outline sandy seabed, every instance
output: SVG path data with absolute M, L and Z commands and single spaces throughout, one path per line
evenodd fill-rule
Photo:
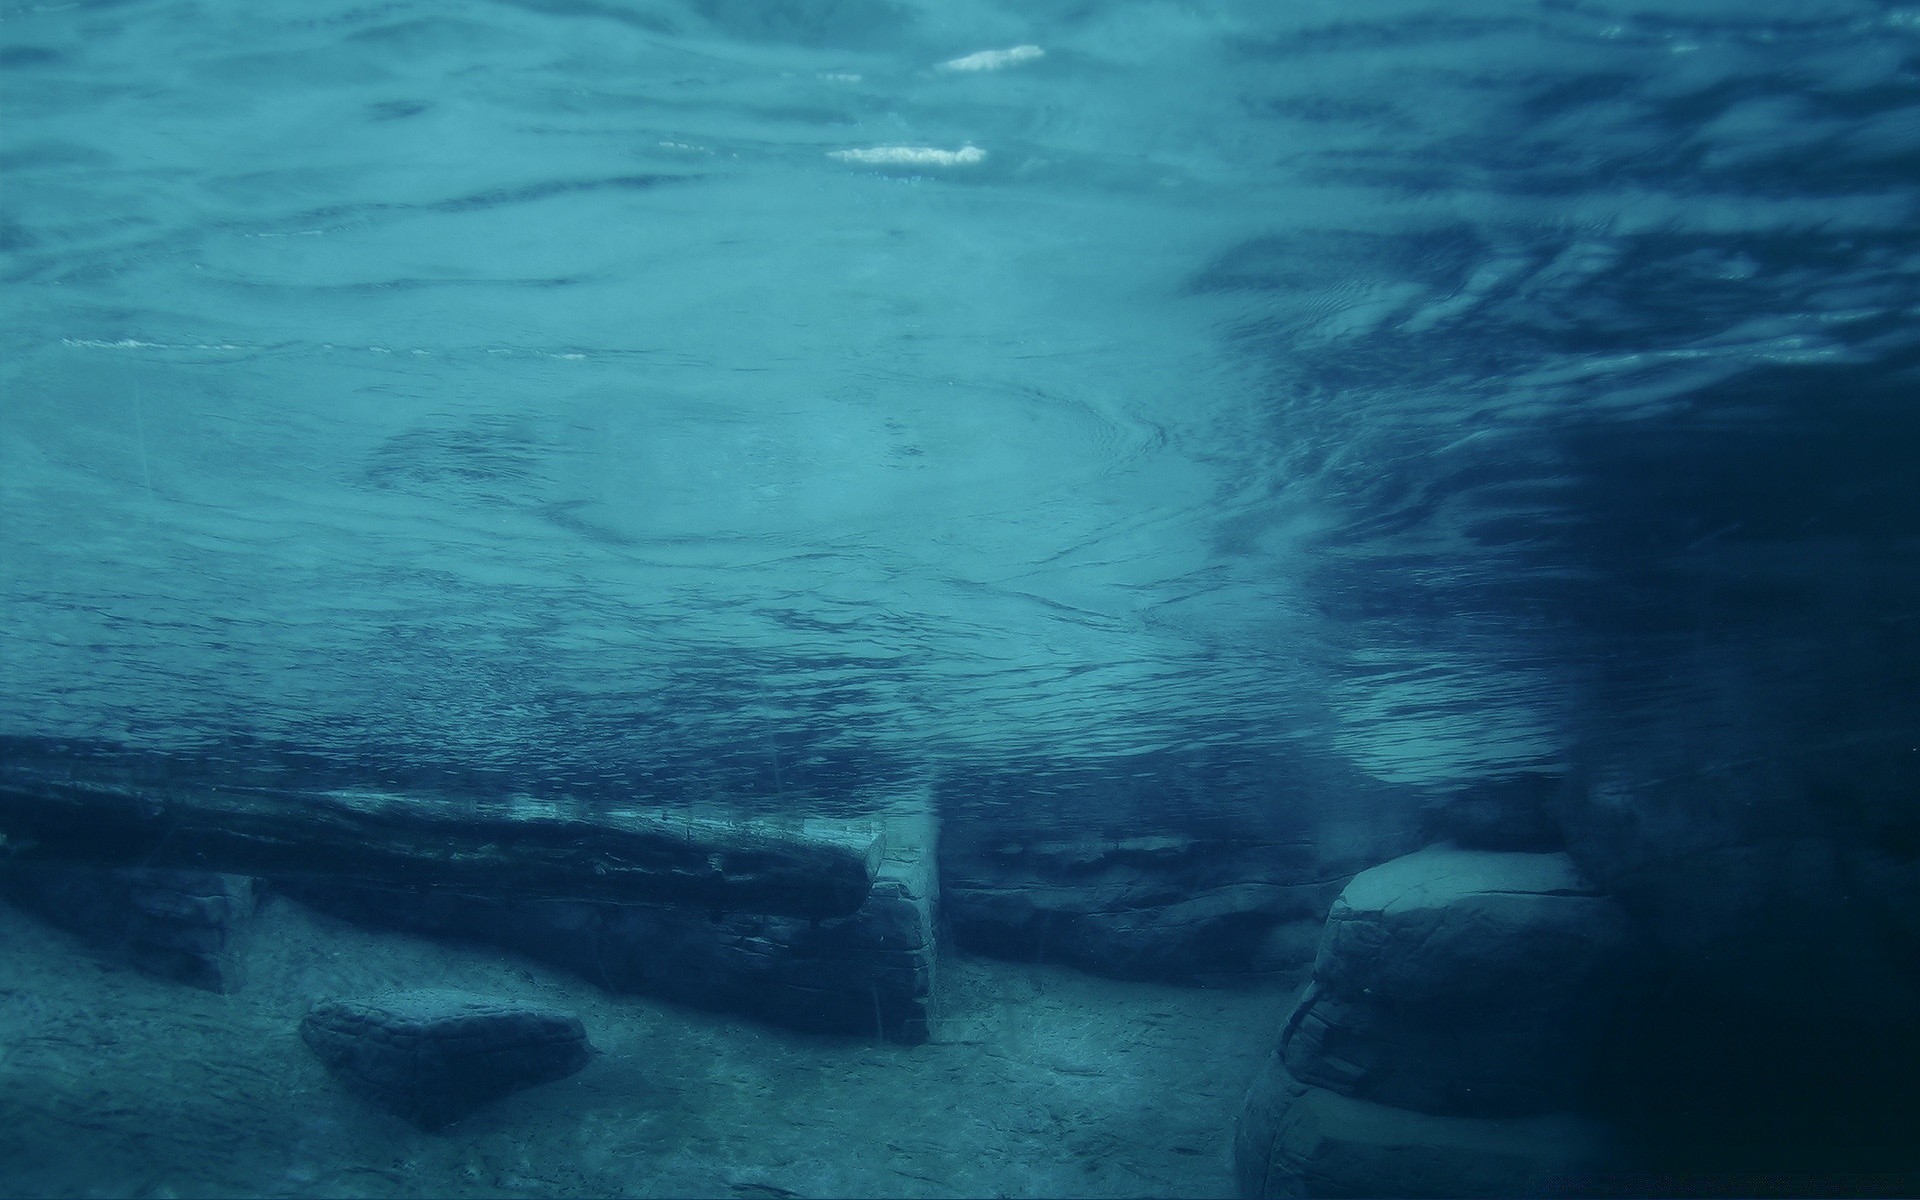
M 1273 1044 L 1291 989 L 1192 989 L 1101 980 L 1064 968 L 955 957 L 942 961 L 935 1042 L 914 1048 L 795 1033 L 644 997 L 612 995 L 575 977 L 498 952 L 355 928 L 269 896 L 249 931 L 243 988 L 225 997 L 145 975 L 2 903 L 0 910 L 0 1196 L 520 1197 L 1205 1197 L 1233 1195 L 1227 1147 L 1244 1091 Z M 418 986 L 453 987 L 559 1007 L 580 1016 L 600 1054 L 576 1076 L 514 1095 L 431 1135 L 342 1091 L 300 1040 L 297 1024 L 314 1000 Z

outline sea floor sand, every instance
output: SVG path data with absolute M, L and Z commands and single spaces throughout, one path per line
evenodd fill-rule
M 1238 1107 L 1292 997 L 1291 989 L 1194 989 L 1103 980 L 1063 968 L 957 957 L 942 961 L 939 1022 L 933 1044 L 907 1047 L 800 1034 L 637 996 L 613 996 L 578 978 L 494 951 L 353 928 L 276 896 L 266 899 L 248 936 L 245 987 L 224 997 L 144 975 L 2 903 L 0 908 L 0 1196 L 587 1197 L 1207 1197 L 1233 1194 L 1227 1152 Z M 509 1097 L 438 1133 L 427 1134 L 341 1090 L 300 1041 L 297 1023 L 313 1000 L 412 986 L 455 987 L 558 1006 L 580 1015 L 600 1053 L 579 1075 Z

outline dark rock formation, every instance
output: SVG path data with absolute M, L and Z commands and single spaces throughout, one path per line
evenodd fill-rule
M 1286 841 L 1253 835 L 1176 833 L 1158 836 L 1022 836 L 1012 825 L 987 823 L 949 832 L 942 842 L 943 913 L 959 946 L 978 953 L 1027 961 L 1059 961 L 1112 977 L 1191 982 L 1228 982 L 1295 973 L 1307 966 L 1329 905 L 1355 870 L 1405 848 L 1401 829 L 1313 830 Z
M 565 1013 L 516 1005 L 466 993 L 440 990 L 392 992 L 365 999 L 325 1001 L 315 1005 L 300 1025 L 302 1038 L 329 1069 L 353 1090 L 427 1130 L 437 1130 L 512 1092 L 573 1074 L 589 1062 L 592 1052 L 581 1021 Z
M 887 851 L 865 904 L 851 916 L 821 920 L 695 909 L 461 894 L 435 889 L 393 890 L 306 878 L 280 885 L 306 903 L 358 923 L 488 941 L 569 970 L 614 991 L 648 993 L 710 1009 L 744 1013 L 789 1027 L 915 1043 L 927 1041 L 935 971 L 933 821 L 923 810 L 909 806 L 863 828 L 884 828 Z
M 1357 875 L 1332 907 L 1308 990 L 1283 1035 L 1281 1053 L 1296 1079 L 1353 1097 L 1439 1115 L 1507 1116 L 1556 1111 L 1581 1104 L 1593 1079 L 1599 1040 L 1633 980 L 1627 923 L 1618 905 L 1583 879 L 1565 855 L 1504 853 L 1431 847 Z
M 1564 855 L 1467 851 L 1448 846 L 1426 849 L 1357 875 L 1334 904 L 1310 983 L 1284 1026 L 1274 1057 L 1254 1087 L 1236 1134 L 1236 1171 L 1247 1196 L 1508 1196 L 1567 1189 L 1615 1164 L 1605 1126 L 1575 1114 L 1588 1103 L 1598 1055 L 1622 997 L 1637 975 L 1627 920 L 1615 904 L 1585 881 Z
M 1602 1125 L 1565 1113 L 1502 1119 L 1438 1116 L 1357 1099 L 1296 1081 L 1276 1054 L 1256 1081 L 1236 1133 L 1235 1169 L 1242 1197 L 1530 1197 L 1584 1191 L 1596 1174 L 1608 1170 L 1615 1160 L 1613 1144 Z
M 114 870 L 10 865 L 0 872 L 0 894 L 54 924 L 73 931 L 97 947 L 151 973 L 217 992 L 234 991 L 242 981 L 240 945 L 255 903 L 254 884 L 250 878 L 200 871 L 141 869 Z
M 679 904 L 816 918 L 854 913 L 866 898 L 884 850 L 876 836 L 858 836 L 848 823 L 735 819 L 637 807 L 607 808 L 557 797 L 513 795 L 455 797 L 352 790 L 311 791 L 77 779 L 54 767 L 12 763 L 0 783 L 0 848 L 17 864 L 213 869 L 255 876 L 318 875 L 406 887 L 418 883 L 540 897 Z

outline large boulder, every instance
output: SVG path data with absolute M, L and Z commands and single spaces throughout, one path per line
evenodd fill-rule
M 1435 846 L 1358 874 L 1332 906 L 1308 992 L 1286 1027 L 1279 1050 L 1298 1079 L 1349 1096 L 1433 1114 L 1500 1116 L 1545 1113 L 1578 1105 L 1592 1078 L 1601 1036 L 1635 975 L 1627 920 L 1616 903 L 1583 878 L 1566 855 L 1464 850 Z
M 1250 1198 L 1313 1197 L 1522 1197 L 1585 1192 L 1613 1161 L 1614 1149 L 1605 1126 L 1568 1113 L 1501 1119 L 1437 1116 L 1352 1098 L 1294 1080 L 1276 1053 L 1255 1084 L 1236 1130 L 1235 1163 L 1240 1195 Z
M 1616 1165 L 1608 1127 L 1582 1114 L 1597 1059 L 1621 998 L 1636 976 L 1636 953 L 1625 915 L 1561 854 L 1467 850 L 1443 844 L 1357 874 L 1334 903 L 1309 983 L 1283 1027 L 1275 1054 L 1249 1095 L 1236 1136 L 1235 1165 L 1243 1196 L 1507 1196 L 1586 1190 L 1587 1181 Z
M 301 1037 L 329 1069 L 354 1091 L 427 1130 L 437 1130 L 515 1091 L 566 1077 L 582 1068 L 593 1055 L 581 1021 L 567 1013 L 508 1003 L 468 993 L 436 988 L 385 993 L 364 999 L 324 1001 L 315 1005 L 301 1023 Z

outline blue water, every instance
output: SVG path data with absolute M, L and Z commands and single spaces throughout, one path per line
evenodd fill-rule
M 1727 752 L 1779 710 L 1822 714 L 1794 736 L 1875 745 L 1904 736 L 1916 630 L 1914 369 L 1920 346 L 1920 4 L 1886 2 L 1112 2 L 245 3 L 133 0 L 0 8 L 0 630 L 0 732 L 17 754 L 139 753 L 212 776 L 277 763 L 304 778 L 460 779 L 807 811 L 859 807 L 924 779 L 1034 807 L 1102 796 L 1266 812 L 1330 779 L 1347 795 L 1523 774 L 1656 729 L 1689 756 Z M 1730 670 L 1708 708 L 1690 690 Z

